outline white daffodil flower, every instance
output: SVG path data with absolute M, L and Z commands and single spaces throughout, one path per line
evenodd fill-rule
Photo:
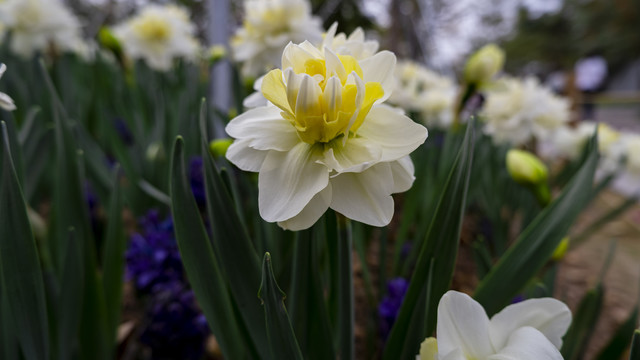
M 356 28 L 349 36 L 343 33 L 337 33 L 338 22 L 335 22 L 323 36 L 323 40 L 319 47 L 320 49 L 327 48 L 337 54 L 344 55 L 348 55 L 353 57 L 358 61 L 364 60 L 376 54 L 380 44 L 374 40 L 365 40 L 364 32 L 360 27 Z M 243 102 L 243 106 L 247 108 L 252 108 L 266 105 L 267 101 L 261 92 L 263 76 L 260 76 L 254 83 L 253 87 L 255 92 L 246 97 Z M 280 59 L 276 62 L 280 65 Z M 304 38 L 299 41 L 306 41 Z M 282 51 L 278 52 L 279 57 Z
M 401 61 L 396 68 L 396 77 L 398 80 L 393 93 L 389 100 L 392 103 L 408 111 L 418 113 L 426 126 L 430 128 L 446 129 L 450 127 L 454 118 L 454 108 L 457 94 L 457 90 L 452 80 L 446 77 L 440 75 L 420 64 L 410 61 Z
M 16 107 L 12 98 L 7 95 L 7 94 L 0 92 L 0 108 L 1 108 L 7 111 L 12 111 L 16 109 Z M 3 63 L 1 64 L 0 65 L 0 78 L 2 77 L 7 68 L 5 64 Z
M 392 52 L 383 51 L 362 60 L 335 52 L 326 46 L 320 50 L 307 41 L 298 45 L 290 43 L 282 55 L 282 69 L 271 70 L 262 80 L 261 92 L 270 103 L 250 110 L 232 120 L 226 128 L 227 133 L 237 140 L 229 147 L 226 157 L 242 170 L 259 172 L 259 208 L 261 216 L 267 221 L 276 222 L 285 229 L 298 230 L 307 228 L 314 224 L 329 207 L 352 219 L 375 226 L 384 226 L 390 222 L 394 208 L 392 194 L 408 190 L 414 181 L 414 166 L 408 155 L 424 142 L 428 131 L 422 126 L 413 122 L 399 110 L 382 104 L 390 95 L 396 58 Z
M 73 46 L 81 39 L 80 31 L 81 27 L 78 19 L 60 0 L 7 0 L 0 3 L 0 22 L 4 24 L 5 29 L 11 32 L 10 49 L 13 53 L 26 58 L 33 56 L 38 51 L 45 52 L 52 48 L 59 51 L 73 50 Z
M 485 124 L 484 131 L 491 136 L 496 143 L 509 143 L 516 146 L 521 145 L 535 138 L 542 140 L 548 138 L 556 130 L 570 121 L 569 103 L 566 99 L 553 94 L 549 89 L 541 86 L 538 80 L 532 77 L 528 77 L 523 80 L 505 77 L 492 90 L 487 93 L 487 100 L 482 113 Z
M 269 70 L 280 66 L 280 58 L 283 50 L 289 42 L 298 43 L 307 40 L 315 43 L 321 41 L 322 28 L 320 19 L 311 15 L 311 6 L 307 0 L 246 0 L 244 4 L 245 16 L 243 26 L 239 28 L 231 40 L 232 51 L 235 61 L 243 62 L 242 71 L 243 75 L 256 77 L 262 75 Z
M 113 34 L 122 45 L 126 55 L 134 59 L 143 59 L 151 69 L 162 71 L 167 71 L 171 69 L 174 60 L 178 58 L 193 60 L 197 58 L 200 47 L 195 36 L 196 29 L 194 24 L 190 22 L 188 12 L 182 7 L 175 5 L 168 5 L 164 6 L 153 4 L 147 4 L 138 15 L 113 28 Z
M 532 299 L 508 306 L 489 319 L 481 305 L 467 295 L 456 291 L 448 291 L 441 299 L 438 307 L 437 342 L 432 338 L 428 338 L 423 344 L 416 360 L 561 360 L 562 356 L 559 351 L 562 345 L 562 338 L 568 329 L 571 322 L 571 312 L 565 304 L 553 298 Z

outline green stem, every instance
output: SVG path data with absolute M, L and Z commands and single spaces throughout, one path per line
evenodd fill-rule
M 353 241 L 350 220 L 340 216 L 337 220 L 339 232 L 338 248 L 339 268 L 339 289 L 340 287 L 338 310 L 340 325 L 338 329 L 339 337 L 339 345 L 338 349 L 341 360 L 345 360 L 354 359 L 355 354 L 354 343 L 354 302 L 353 279 L 353 270 L 352 255 Z

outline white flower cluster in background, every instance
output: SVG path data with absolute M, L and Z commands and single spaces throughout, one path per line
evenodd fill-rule
M 321 40 L 323 32 L 320 19 L 311 15 L 311 7 L 307 0 L 246 0 L 244 4 L 245 17 L 242 27 L 238 29 L 231 41 L 234 60 L 243 63 L 242 69 L 243 75 L 257 77 L 276 67 L 280 66 L 280 59 L 283 50 L 289 42 L 299 43 L 306 40 L 315 44 Z
M 589 138 L 598 130 L 598 149 L 600 153 L 600 160 L 597 174 L 599 178 L 614 174 L 619 176 L 614 186 L 620 191 L 630 195 L 640 191 L 640 134 L 629 132 L 620 132 L 603 123 L 597 123 L 589 121 L 584 121 L 574 127 L 564 126 L 558 129 L 554 134 L 541 144 L 540 151 L 542 156 L 552 161 L 557 159 L 576 160 L 580 157 Z
M 114 35 L 120 42 L 126 55 L 133 59 L 143 59 L 151 69 L 162 71 L 167 71 L 171 69 L 174 60 L 179 59 L 195 60 L 201 49 L 195 36 L 195 25 L 190 21 L 188 12 L 182 7 L 175 5 L 168 5 L 164 6 L 153 4 L 148 4 L 135 16 L 114 27 L 113 31 Z
M 45 53 L 51 50 L 63 52 L 72 51 L 81 46 L 83 41 L 80 32 L 81 28 L 79 20 L 60 0 L 7 0 L 0 3 L 0 22 L 4 27 L 3 32 L 11 32 L 10 49 L 13 53 L 26 58 L 30 57 L 38 52 Z
M 566 99 L 556 95 L 549 89 L 542 86 L 536 78 L 530 77 L 522 79 L 504 77 L 491 89 L 487 93 L 487 99 L 481 114 L 485 124 L 484 131 L 493 138 L 495 143 L 508 143 L 515 146 L 523 145 L 534 139 L 542 140 L 548 138 L 558 129 L 570 121 L 570 104 Z
M 457 88 L 452 80 L 433 71 L 420 64 L 410 61 L 400 61 L 396 68 L 396 73 L 397 83 L 389 101 L 409 112 L 417 113 L 428 127 L 443 129 L 449 128 L 453 122 L 455 105 L 457 93 Z

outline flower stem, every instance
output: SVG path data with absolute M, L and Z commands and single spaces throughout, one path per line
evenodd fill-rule
M 351 224 L 349 219 L 337 214 L 338 218 L 337 224 L 339 237 L 338 242 L 338 256 L 339 260 L 338 264 L 339 280 L 339 299 L 338 310 L 340 325 L 338 328 L 339 338 L 338 350 L 340 355 L 340 359 L 345 360 L 354 359 L 355 352 L 354 351 L 354 302 L 353 279 L 353 271 L 352 254 L 353 242 Z

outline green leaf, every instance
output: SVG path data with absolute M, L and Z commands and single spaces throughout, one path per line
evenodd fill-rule
M 270 352 L 273 359 L 297 359 L 302 360 L 303 358 L 291 325 L 284 303 L 285 294 L 280 288 L 275 280 L 272 267 L 270 254 L 267 252 L 264 257 L 262 268 L 262 282 L 258 294 L 263 303 L 265 315 Z
M 107 332 L 110 336 L 110 344 L 115 344 L 116 334 L 120 319 L 122 298 L 123 278 L 126 241 L 122 216 L 122 197 L 120 192 L 119 179 L 120 166 L 115 166 L 113 170 L 113 187 L 109 204 L 108 221 L 107 229 L 104 242 L 103 262 L 103 286 L 104 290 L 107 319 Z
M 298 232 L 295 240 L 291 289 L 288 301 L 291 321 L 300 348 L 306 359 L 335 359 L 334 345 L 327 311 L 322 290 L 323 286 L 320 276 L 320 264 L 319 253 L 320 245 L 324 239 L 323 225 L 325 224 L 321 221 L 311 229 Z
M 8 303 L 9 299 L 3 295 L 2 291 L 4 291 L 0 285 L 0 356 L 5 360 L 19 360 L 19 346 L 17 337 L 15 333 L 15 328 L 12 322 L 12 318 L 10 316 L 10 311 Z M 1 273 L 0 278 L 1 280 Z
M 65 262 L 70 260 L 65 258 L 69 244 L 68 229 L 74 227 L 81 253 L 81 261 L 84 271 L 84 280 L 79 331 L 79 359 L 108 359 L 112 349 L 108 341 L 104 293 L 98 268 L 95 244 L 88 216 L 88 208 L 83 193 L 84 185 L 83 152 L 78 150 L 75 139 L 72 135 L 70 121 L 54 87 L 43 61 L 40 59 L 40 68 L 51 97 L 55 127 L 56 168 L 53 201 L 53 236 L 50 240 L 50 249 L 54 266 L 58 274 L 62 277 Z
M 574 317 L 571 326 L 564 337 L 563 345 L 561 352 L 565 360 L 573 360 L 581 358 L 582 354 L 596 323 L 602 307 L 603 297 L 603 289 L 600 283 L 593 289 L 589 290 L 582 300 Z
M 207 203 L 207 212 L 212 230 L 212 242 L 216 252 L 218 261 L 228 281 L 233 299 L 239 309 L 246 328 L 249 332 L 257 349 L 264 349 L 267 345 L 267 338 L 264 322 L 264 315 L 259 303 L 255 297 L 256 290 L 260 284 L 261 274 L 259 258 L 251 241 L 234 206 L 234 202 L 229 194 L 217 167 L 212 158 L 208 148 L 208 143 L 205 137 L 207 133 L 206 125 L 205 104 L 203 100 L 200 111 L 201 147 L 203 162 Z
M 609 343 L 600 353 L 596 359 L 602 360 L 620 359 L 630 344 L 638 319 L 638 306 L 634 310 L 623 324 L 618 329 Z
M 244 342 L 233 312 L 233 308 L 225 281 L 204 228 L 201 217 L 191 191 L 190 184 L 186 176 L 186 170 L 183 152 L 183 139 L 179 136 L 174 144 L 171 168 L 170 191 L 172 203 L 171 207 L 174 220 L 175 233 L 180 252 L 187 275 L 196 297 L 208 321 L 210 328 L 215 335 L 221 347 L 224 357 L 230 359 L 243 359 L 247 356 Z
M 634 332 L 633 336 L 632 341 L 630 352 L 629 360 L 640 360 L 640 330 L 636 329 Z
M 449 289 L 456 259 L 463 215 L 466 205 L 466 199 L 473 156 L 474 142 L 474 126 L 472 120 L 467 127 L 466 133 L 461 147 L 451 169 L 427 234 L 421 246 L 414 273 L 397 318 L 389 336 L 382 359 L 413 359 L 418 352 L 421 341 L 434 331 L 437 313 L 437 306 L 442 295 Z M 421 329 L 410 333 L 411 329 Z M 424 311 L 425 306 L 429 307 Z
M 78 326 L 79 326 L 83 299 L 84 273 L 82 257 L 82 240 L 72 227 L 68 232 L 69 239 L 67 243 L 67 247 L 60 285 L 60 297 L 58 303 L 59 309 L 57 317 L 58 359 L 67 359 L 72 358 L 73 350 L 77 342 Z
M 530 281 L 547 262 L 556 248 L 588 201 L 592 189 L 594 173 L 598 162 L 597 140 L 594 135 L 586 148 L 585 159 L 581 168 L 567 186 L 559 197 L 537 216 L 499 260 L 492 270 L 481 282 L 475 292 L 475 298 L 486 310 L 490 317 L 508 304 L 513 297 Z
M 2 161 L 2 174 L 0 182 L 0 236 L 0 270 L 2 290 L 2 296 L 6 299 L 14 330 L 21 346 L 22 352 L 26 360 L 49 359 L 48 319 L 46 309 L 44 287 L 38 252 L 27 215 L 26 206 L 11 155 L 11 149 L 6 125 L 3 120 L 0 124 L 3 142 Z

